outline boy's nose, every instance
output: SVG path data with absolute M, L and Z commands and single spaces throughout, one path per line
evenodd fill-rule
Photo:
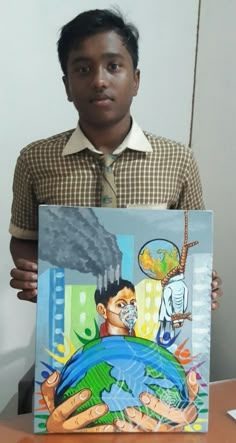
M 98 89 L 105 88 L 108 86 L 108 78 L 106 70 L 102 67 L 100 67 L 95 71 L 93 79 L 93 84 L 94 88 Z

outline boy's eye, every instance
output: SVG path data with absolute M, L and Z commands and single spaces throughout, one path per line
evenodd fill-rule
M 81 65 L 76 69 L 79 73 L 84 74 L 89 73 L 90 71 L 90 67 L 87 65 Z
M 116 71 L 119 67 L 118 63 L 110 63 L 109 65 L 109 69 L 113 71 Z

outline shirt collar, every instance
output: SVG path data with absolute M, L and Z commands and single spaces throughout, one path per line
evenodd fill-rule
M 132 126 L 129 132 L 126 137 L 121 144 L 121 145 L 112 153 L 116 155 L 121 153 L 127 148 L 137 151 L 142 152 L 152 152 L 152 147 L 142 130 L 134 120 L 132 122 Z M 78 124 L 77 128 L 74 131 L 63 149 L 62 156 L 66 156 L 80 152 L 86 148 L 98 154 L 103 154 L 102 152 L 97 150 L 88 139 L 84 134 Z

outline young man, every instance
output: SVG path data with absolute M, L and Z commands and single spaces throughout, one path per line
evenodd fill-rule
M 96 289 L 94 297 L 95 299 L 97 312 L 106 320 L 100 325 L 100 337 L 103 337 L 111 335 L 128 335 L 135 336 L 134 327 L 137 317 L 136 297 L 134 285 L 130 282 L 126 280 L 120 279 L 119 282 L 108 283 L 107 288 L 102 288 L 102 290 Z
M 22 150 L 17 162 L 14 178 L 12 213 L 10 231 L 12 236 L 10 249 L 16 267 L 11 272 L 11 286 L 19 290 L 18 298 L 36 302 L 37 290 L 37 263 L 38 205 L 43 203 L 78 206 L 101 206 L 101 193 L 102 159 L 105 154 L 111 154 L 115 157 L 110 169 L 114 175 L 117 207 L 130 207 L 139 206 L 175 209 L 204 209 L 199 173 L 191 149 L 162 138 L 143 132 L 131 117 L 130 108 L 133 99 L 138 93 L 140 74 L 138 67 L 138 30 L 132 25 L 127 24 L 119 14 L 106 10 L 95 10 L 82 13 L 63 27 L 58 44 L 58 54 L 63 73 L 63 80 L 68 98 L 74 105 L 79 115 L 79 122 L 76 129 L 33 143 Z M 212 284 L 213 309 L 217 307 L 216 298 L 221 295 L 220 280 L 214 272 Z

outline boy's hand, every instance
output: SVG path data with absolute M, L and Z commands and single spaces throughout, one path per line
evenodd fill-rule
M 10 274 L 12 278 L 10 282 L 11 287 L 15 289 L 21 290 L 17 293 L 17 297 L 22 300 L 30 301 L 36 303 L 37 299 L 37 294 L 38 268 L 37 264 L 33 261 L 28 260 L 23 258 L 20 258 L 15 261 L 16 268 L 12 269 Z
M 218 299 L 222 296 L 223 292 L 221 287 L 222 283 L 222 282 L 221 278 L 217 275 L 216 271 L 213 271 L 212 274 L 212 281 L 211 288 L 212 286 L 211 299 L 212 299 L 211 306 L 212 310 L 215 310 L 219 308 L 219 306 Z

